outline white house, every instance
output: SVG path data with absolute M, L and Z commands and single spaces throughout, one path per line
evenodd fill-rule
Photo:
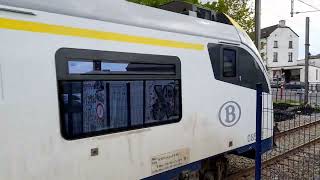
M 310 56 L 309 59 L 309 79 L 308 79 L 310 83 L 319 83 L 320 81 L 320 54 L 315 56 Z M 298 67 L 300 67 L 300 81 L 304 81 L 304 77 L 305 77 L 304 71 L 305 67 L 304 68 L 305 60 L 306 59 L 300 59 L 302 60 L 298 60 Z
M 304 59 L 298 60 L 299 54 L 299 38 L 298 34 L 293 31 L 290 27 L 286 26 L 286 22 L 282 19 L 279 24 L 264 28 L 261 31 L 261 47 L 260 52 L 269 72 L 270 78 L 274 80 L 281 78 L 283 80 L 287 83 L 292 82 L 305 82 L 305 74 Z M 309 61 L 309 83 L 320 83 L 320 54 L 315 56 L 310 56 Z
M 301 67 L 298 67 L 299 45 L 299 38 L 298 34 L 293 31 L 290 27 L 286 26 L 285 21 L 281 20 L 279 24 L 268 27 L 261 30 L 261 50 L 260 48 L 261 55 L 264 60 L 266 65 L 268 68 L 270 75 L 270 77 L 274 78 L 281 77 L 283 74 L 286 82 L 295 81 L 300 81 L 300 71 Z

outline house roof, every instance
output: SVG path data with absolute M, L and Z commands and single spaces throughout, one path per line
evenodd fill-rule
M 261 29 L 261 38 L 265 38 L 270 36 L 271 33 L 275 31 L 278 27 L 278 25 L 275 25 L 271 26 Z
M 288 28 L 295 34 L 299 37 L 299 35 L 289 27 L 287 26 L 281 27 L 278 25 L 275 25 L 271 26 L 261 29 L 261 37 L 262 39 L 265 38 L 269 37 L 271 33 L 272 33 L 278 28 Z

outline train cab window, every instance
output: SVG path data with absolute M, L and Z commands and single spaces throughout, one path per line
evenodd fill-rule
M 173 123 L 180 121 L 182 113 L 181 92 L 181 74 L 179 57 L 169 56 L 137 54 L 130 53 L 97 51 L 91 50 L 68 49 L 64 48 L 57 51 L 56 56 L 56 63 L 58 86 L 61 128 L 61 132 L 64 138 L 70 140 L 136 129 Z
M 268 84 L 265 75 L 263 71 L 259 66 L 256 58 L 251 55 L 248 51 L 242 48 L 236 46 L 232 46 L 219 44 L 209 44 L 208 49 L 211 61 L 213 72 L 215 79 L 228 83 L 247 88 L 252 89 L 256 89 L 256 83 L 262 83 L 264 92 L 269 92 Z
M 223 76 L 226 77 L 235 77 L 236 75 L 236 51 L 231 49 L 223 49 Z

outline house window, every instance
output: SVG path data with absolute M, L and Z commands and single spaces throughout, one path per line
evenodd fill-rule
M 294 53 L 290 52 L 288 54 L 289 60 L 288 58 L 288 62 L 293 62 L 293 54 Z
M 157 55 L 125 53 L 119 52 L 87 50 L 71 49 L 60 49 L 56 55 L 56 62 L 58 86 L 60 114 L 61 133 L 65 139 L 70 140 L 130 130 L 162 125 L 180 121 L 182 116 L 181 89 L 181 65 L 178 57 Z
M 278 52 L 274 52 L 273 55 L 273 62 L 278 62 Z
M 293 42 L 291 41 L 289 41 L 289 49 L 292 49 L 293 47 Z
M 278 41 L 274 41 L 274 48 L 278 48 Z

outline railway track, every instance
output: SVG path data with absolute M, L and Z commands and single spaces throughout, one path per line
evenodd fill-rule
M 309 127 L 320 125 L 320 120 L 312 122 L 302 125 L 298 126 L 282 132 L 275 133 L 274 136 L 276 138 L 280 138 L 291 134 L 304 129 L 311 128 Z
M 268 167 L 289 157 L 290 156 L 294 156 L 294 155 L 302 150 L 307 148 L 313 145 L 320 143 L 320 136 L 311 139 L 307 142 L 305 142 L 302 144 L 296 146 L 291 149 L 282 152 L 277 154 L 278 155 L 271 156 L 265 159 L 262 164 L 262 168 L 264 168 Z M 278 139 L 291 135 L 298 132 L 302 132 L 309 128 L 316 127 L 320 124 L 320 120 L 312 122 L 302 125 L 298 126 L 282 132 L 277 133 L 276 132 L 274 136 L 276 142 Z M 255 168 L 256 167 L 252 166 L 251 167 L 243 169 L 227 177 L 228 180 L 232 180 L 247 179 L 247 177 L 255 177 L 253 176 L 254 174 Z
M 293 149 L 289 150 L 271 158 L 264 161 L 263 160 L 262 167 L 263 168 L 265 168 L 274 164 L 288 157 L 289 156 L 291 156 L 305 148 L 310 147 L 310 146 L 315 144 L 320 143 L 320 137 L 318 137 L 314 139 Z M 234 180 L 245 179 L 249 176 L 251 176 L 254 174 L 255 168 L 254 166 L 252 167 L 241 170 L 235 174 L 230 175 L 227 179 L 230 180 Z

